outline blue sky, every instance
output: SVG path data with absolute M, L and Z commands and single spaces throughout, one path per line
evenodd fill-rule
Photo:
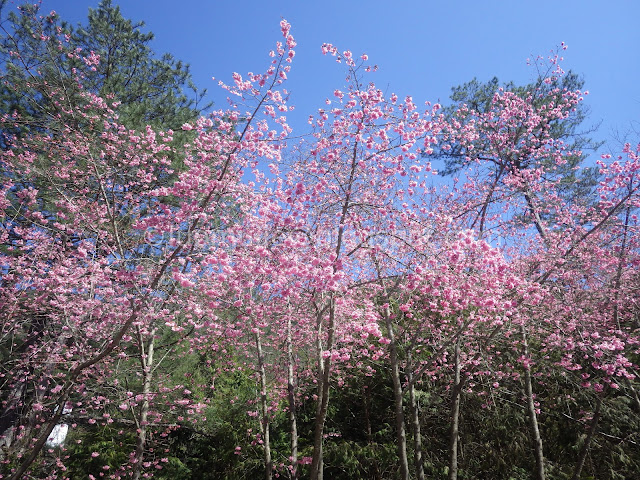
M 292 93 L 291 102 L 297 107 L 291 122 L 300 134 L 307 116 L 323 105 L 323 100 L 344 83 L 344 70 L 331 59 L 321 54 L 320 47 L 325 41 L 358 54 L 365 53 L 380 69 L 369 78 L 382 90 L 413 96 L 416 101 L 447 101 L 451 87 L 478 77 L 483 82 L 497 75 L 501 80 L 525 83 L 535 78 L 536 71 L 526 65 L 527 58 L 547 54 L 563 42 L 568 45 L 563 66 L 585 76 L 591 124 L 602 123 L 595 137 L 609 142 L 611 149 L 616 148 L 616 132 L 623 134 L 636 129 L 628 139 L 634 143 L 640 139 L 640 27 L 640 2 L 629 0 L 513 1 L 403 1 L 351 0 L 298 1 L 138 0 L 114 0 L 128 19 L 143 20 L 156 37 L 153 47 L 158 53 L 168 52 L 190 64 L 196 85 L 209 90 L 209 97 L 222 109 L 225 97 L 211 77 L 229 80 L 232 73 L 261 72 L 269 65 L 268 53 L 280 37 L 279 22 L 282 17 L 290 22 L 298 45 L 288 87 Z M 44 10 L 55 9 L 65 19 L 75 23 L 85 19 L 88 7 L 95 7 L 99 0 L 43 0 Z

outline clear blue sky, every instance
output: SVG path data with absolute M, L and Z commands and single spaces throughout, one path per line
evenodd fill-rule
M 591 123 L 603 122 L 596 136 L 611 142 L 615 130 L 624 133 L 635 128 L 637 134 L 628 138 L 634 143 L 640 140 L 640 2 L 634 0 L 506 1 L 459 1 L 297 0 L 276 1 L 260 0 L 231 1 L 201 0 L 112 0 L 119 4 L 125 17 L 143 21 L 156 36 L 153 48 L 159 53 L 168 52 L 190 64 L 196 85 L 209 90 L 209 96 L 221 108 L 227 105 L 211 76 L 229 81 L 232 72 L 263 71 L 269 63 L 267 53 L 280 38 L 279 21 L 285 17 L 292 25 L 292 33 L 298 42 L 297 53 L 288 85 L 296 110 L 292 125 L 304 127 L 303 119 L 323 105 L 323 99 L 344 85 L 343 69 L 330 58 L 321 55 L 320 47 L 325 41 L 357 54 L 366 53 L 381 69 L 370 78 L 382 89 L 403 95 L 410 94 L 418 101 L 447 101 L 451 87 L 477 77 L 483 81 L 497 75 L 501 80 L 525 83 L 533 79 L 537 73 L 525 64 L 528 57 L 547 54 L 562 42 L 567 44 L 564 66 L 583 75 L 590 94 L 586 100 L 591 109 Z M 44 10 L 54 9 L 73 24 L 85 19 L 88 7 L 95 7 L 99 0 L 43 0 Z

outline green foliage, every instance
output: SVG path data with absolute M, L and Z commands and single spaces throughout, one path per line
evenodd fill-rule
M 191 120 L 201 112 L 198 102 L 206 92 L 198 90 L 192 82 L 189 67 L 168 54 L 157 57 L 149 46 L 154 37 L 153 33 L 142 32 L 143 22 L 134 23 L 123 17 L 118 6 L 113 6 L 110 0 L 102 0 L 96 9 L 89 9 L 87 26 L 80 25 L 71 33 L 71 44 L 79 46 L 86 52 L 93 52 L 101 58 L 94 71 L 84 79 L 83 86 L 105 98 L 113 98 L 123 104 L 119 111 L 120 119 L 125 125 L 138 129 L 149 125 L 166 129 L 179 130 L 183 123 Z M 187 96 L 185 89 L 191 90 L 191 97 Z
M 164 374 L 171 378 L 166 382 L 174 385 L 185 384 L 191 391 L 191 399 L 208 404 L 203 413 L 197 417 L 199 423 L 191 423 L 186 419 L 177 421 L 181 426 L 173 430 L 166 441 L 170 451 L 169 460 L 155 477 L 169 479 L 215 479 L 258 478 L 263 471 L 262 460 L 262 448 L 258 445 L 251 445 L 253 438 L 249 431 L 258 432 L 258 422 L 247 414 L 248 404 L 256 398 L 256 383 L 252 372 L 240 368 L 240 362 L 235 363 L 228 358 L 219 358 L 213 353 L 194 352 L 186 350 L 173 356 L 174 361 L 164 366 Z
M 392 440 L 384 443 L 366 443 L 347 440 L 340 440 L 327 444 L 325 455 L 326 465 L 324 469 L 326 478 L 339 479 L 364 479 L 379 480 L 396 478 L 398 474 L 396 466 L 397 449 Z
M 70 430 L 65 441 L 65 454 L 69 458 L 64 462 L 69 472 L 70 478 L 87 478 L 89 474 L 99 478 L 105 473 L 107 466 L 109 472 L 116 471 L 123 465 L 127 463 L 130 454 L 135 444 L 135 426 L 115 423 L 110 425 L 102 426 L 85 424 Z
M 394 420 L 392 384 L 387 366 L 372 364 L 375 369 L 373 374 L 363 371 L 348 378 L 332 387 L 326 426 L 326 437 L 324 445 L 324 478 L 339 479 L 393 479 L 398 475 Z M 310 457 L 312 452 L 313 424 L 315 412 L 315 403 L 310 396 L 315 392 L 309 392 L 308 398 L 298 406 L 298 426 L 300 437 L 300 457 Z M 302 479 L 308 474 L 308 465 L 302 467 Z
M 77 82 L 111 102 L 121 102 L 120 120 L 126 128 L 139 131 L 147 127 L 177 130 L 174 141 L 184 143 L 190 134 L 179 129 L 203 111 L 197 104 L 203 94 L 193 87 L 188 68 L 168 55 L 157 57 L 149 47 L 153 35 L 142 31 L 143 24 L 127 20 L 110 0 L 102 0 L 97 9 L 90 10 L 87 24 L 72 28 L 53 14 L 38 20 L 38 7 L 24 6 L 22 15 L 11 13 L 0 46 L 3 79 L 0 85 L 0 113 L 17 112 L 26 120 L 13 131 L 0 132 L 0 147 L 7 148 L 8 135 L 27 135 L 37 130 L 59 135 L 57 115 L 64 111 L 28 79 L 34 74 L 68 92 L 68 101 L 82 103 Z M 153 374 L 158 393 L 152 407 L 162 409 L 163 419 L 149 426 L 147 459 L 162 458 L 156 479 L 227 479 L 260 478 L 263 474 L 262 446 L 256 441 L 260 426 L 257 418 L 247 415 L 259 396 L 255 373 L 247 368 L 243 356 L 221 341 L 218 346 L 224 353 L 195 350 L 177 333 L 159 326 Z M 324 456 L 325 479 L 392 479 L 398 477 L 393 394 L 389 367 L 371 363 L 375 371 L 351 369 L 348 377 L 333 380 L 327 420 Z M 472 391 L 462 395 L 459 447 L 461 479 L 527 479 L 534 465 L 520 380 L 506 378 L 494 392 L 475 377 Z M 550 478 L 569 478 L 586 436 L 587 419 L 594 409 L 595 393 L 580 387 L 579 379 L 565 372 L 547 375 L 543 368 L 560 360 L 550 355 L 537 368 L 536 397 L 543 407 L 540 420 Z M 603 397 L 602 416 L 582 478 L 628 479 L 640 470 L 640 415 L 626 391 L 608 391 Z M 136 423 L 130 410 L 121 411 L 111 404 L 112 425 L 81 424 L 70 432 L 64 448 L 51 452 L 65 457 L 69 478 L 100 477 L 107 466 L 112 473 L 128 463 L 136 441 Z M 446 471 L 451 402 L 447 375 L 419 382 L 416 393 L 424 448 L 424 468 L 429 478 L 444 478 Z M 490 111 L 493 97 L 501 89 L 532 99 L 533 105 L 541 105 L 559 92 L 581 88 L 584 82 L 571 72 L 560 80 L 517 86 L 512 83 L 502 84 L 495 78 L 484 84 L 475 80 L 453 89 L 452 100 L 480 114 Z M 561 177 L 565 195 L 586 197 L 596 177 L 589 170 L 574 170 L 597 144 L 580 130 L 588 112 L 581 107 L 549 126 L 552 138 L 565 141 L 569 149 L 579 151 L 552 174 Z M 0 362 L 6 369 L 12 354 L 27 350 L 32 342 L 48 335 L 54 338 L 57 332 L 31 304 L 24 306 L 24 328 L 0 345 Z M 116 371 L 117 387 L 92 379 L 86 389 L 109 389 L 114 398 L 126 391 L 142 391 L 138 352 L 133 346 L 118 363 Z M 299 457 L 311 457 L 316 401 L 312 390 L 299 393 L 302 400 L 298 407 Z M 270 420 L 274 462 L 283 473 L 289 454 L 289 427 L 285 410 L 280 407 Z M 101 61 L 78 78 L 73 72 L 84 61 L 57 53 L 58 28 L 69 36 L 68 49 L 95 53 Z M 470 153 L 461 145 L 453 145 L 451 150 L 434 153 L 444 161 L 446 173 L 453 174 L 464 166 Z M 16 189 L 40 188 L 39 206 L 45 213 L 56 196 L 31 178 L 17 185 Z M 0 398 L 6 408 L 13 393 L 20 392 L 24 406 L 33 401 L 35 385 L 23 389 L 3 386 Z M 185 396 L 206 406 L 201 414 L 187 414 L 176 402 Z M 487 134 L 478 138 L 474 155 L 480 156 L 491 150 Z M 411 359 L 417 364 L 432 358 L 434 352 L 425 347 Z M 471 121 L 449 106 L 445 114 L 462 122 Z M 516 353 L 506 351 L 501 361 L 517 365 Z M 228 204 L 224 215 L 240 215 L 240 206 Z M 16 203 L 11 222 L 21 222 L 20 205 Z M 408 360 L 407 342 L 399 347 L 401 360 Z M 1 416 L 3 430 L 18 420 Z M 17 44 L 24 54 L 18 59 L 12 54 Z M 403 317 L 401 326 L 422 320 Z M 9 227 L 9 243 L 19 240 Z M 173 158 L 173 168 L 179 170 L 181 158 Z M 398 315 L 398 304 L 391 300 L 391 308 Z M 48 43 L 39 40 L 41 34 L 52 38 Z M 8 253 L 7 244 L 0 246 L 2 254 Z M 300 466 L 304 476 L 309 466 Z M 169 173 L 162 180 L 171 182 Z
M 118 6 L 113 6 L 110 0 L 102 0 L 96 9 L 90 9 L 86 25 L 72 26 L 61 20 L 55 12 L 42 16 L 38 5 L 26 4 L 20 7 L 19 14 L 11 10 L 3 26 L 4 35 L 0 38 L 0 60 L 2 64 L 2 80 L 0 102 L 3 112 L 29 113 L 33 118 L 42 120 L 42 127 L 46 126 L 46 114 L 59 107 L 48 102 L 42 90 L 30 87 L 28 81 L 36 75 L 72 94 L 79 91 L 78 83 L 82 84 L 83 90 L 96 94 L 111 102 L 119 102 L 119 121 L 129 128 L 140 130 L 149 125 L 155 128 L 179 130 L 184 122 L 193 120 L 210 106 L 199 104 L 205 94 L 194 86 L 188 66 L 166 54 L 158 56 L 149 47 L 155 35 L 142 32 L 143 22 L 135 23 L 123 17 Z M 97 59 L 86 68 L 85 57 Z M 69 97 L 69 103 L 79 101 Z M 68 54 L 76 51 L 80 56 Z M 49 39 L 43 43 L 41 36 Z
M 546 75 L 542 75 L 533 83 L 519 86 L 512 82 L 502 83 L 495 77 L 484 83 L 475 78 L 469 82 L 452 88 L 451 99 L 453 104 L 444 109 L 446 117 L 463 125 L 474 120 L 475 116 L 486 114 L 492 110 L 492 103 L 495 95 L 501 92 L 512 92 L 524 99 L 530 98 L 529 102 L 537 112 L 552 100 L 558 100 L 563 92 L 581 90 L 584 86 L 584 80 L 574 72 L 570 71 L 560 78 L 552 76 L 550 82 L 545 82 Z M 572 155 L 565 155 L 566 163 L 560 166 L 555 165 L 550 159 L 542 160 L 542 164 L 547 170 L 547 175 L 560 180 L 558 191 L 564 198 L 581 199 L 591 198 L 590 194 L 597 181 L 597 169 L 591 168 L 575 169 L 583 164 L 589 153 L 598 149 L 603 144 L 590 137 L 596 128 L 584 126 L 590 110 L 581 102 L 566 118 L 554 120 L 544 127 L 552 139 L 563 141 L 566 150 L 577 152 Z M 470 159 L 489 159 L 493 156 L 489 129 L 474 142 L 472 151 L 454 142 L 449 149 L 438 149 L 433 155 L 444 162 L 443 174 L 453 175 L 467 165 Z M 517 163 L 519 170 L 535 167 L 525 158 L 518 158 Z M 469 109 L 462 114 L 457 109 L 464 105 Z M 498 169 L 497 162 L 492 168 Z
M 96 10 L 90 10 L 87 22 L 74 28 L 64 21 L 54 12 L 42 14 L 39 4 L 25 4 L 10 12 L 10 2 L 0 0 L 0 115 L 16 115 L 11 129 L 0 131 L 0 148 L 9 149 L 13 138 L 44 133 L 53 140 L 64 140 L 66 129 L 84 133 L 90 126 L 98 143 L 101 125 L 79 119 L 75 113 L 84 107 L 84 111 L 91 112 L 87 92 L 101 97 L 110 105 L 119 104 L 117 121 L 126 129 L 147 135 L 147 125 L 156 130 L 174 130 L 173 145 L 183 145 L 195 135 L 180 128 L 183 123 L 193 121 L 209 107 L 200 105 L 204 92 L 194 87 L 188 67 L 169 55 L 157 56 L 149 46 L 154 34 L 143 32 L 143 23 L 136 23 L 124 18 L 110 0 L 102 0 Z M 48 220 L 55 219 L 58 225 L 74 221 L 70 213 L 65 220 L 55 214 L 57 200 L 66 193 L 61 185 L 53 185 L 48 174 L 53 162 L 50 149 L 32 144 L 35 168 L 28 177 L 0 162 L 0 184 L 11 181 L 14 186 L 7 194 L 11 204 L 0 218 L 0 227 L 4 233 L 0 250 L 1 254 L 24 255 L 26 250 L 14 250 L 15 246 L 23 243 L 20 227 L 31 227 L 33 220 L 24 215 L 24 202 L 19 195 L 26 190 L 35 189 L 37 205 L 28 208 L 37 210 Z M 55 339 L 63 325 L 46 323 L 47 313 L 26 295 L 18 308 L 24 312 L 20 326 L 0 342 L 0 356 L 4 373 L 11 368 L 19 368 L 6 359 L 50 337 Z M 0 390 L 0 435 L 14 426 L 32 422 L 21 417 L 13 407 L 17 399 L 24 408 L 34 402 L 34 386 L 29 383 L 26 387 L 4 383 Z M 120 392 L 127 384 L 135 393 L 140 391 L 135 362 L 123 360 L 120 365 L 120 387 L 112 389 Z M 158 184 L 171 184 L 185 159 L 167 151 L 172 167 L 158 166 Z M 57 235 L 60 250 L 75 249 L 80 239 L 51 224 L 47 227 Z M 100 446 L 98 434 L 91 429 L 76 431 L 76 437 L 87 437 L 88 444 Z M 131 222 L 124 210 L 119 220 L 119 227 L 126 228 Z M 121 411 L 112 412 L 116 421 L 133 420 Z M 132 167 L 117 173 L 123 178 L 137 174 Z M 88 389 L 98 389 L 106 386 L 90 382 Z M 4 277 L 0 277 L 0 287 L 8 287 Z M 120 162 L 115 153 L 111 161 Z M 82 155 L 77 162 L 82 167 Z
M 16 11 L 8 11 L 7 1 L 0 3 L 0 18 L 4 16 L 0 36 L 0 115 L 18 115 L 12 129 L 0 131 L 0 148 L 7 149 L 13 137 L 45 132 L 54 137 L 63 136 L 67 128 L 80 131 L 88 127 L 73 113 L 71 106 L 89 106 L 86 92 L 102 97 L 110 106 L 117 106 L 117 122 L 145 137 L 148 126 L 157 131 L 173 130 L 171 145 L 183 145 L 193 138 L 193 132 L 183 131 L 180 127 L 187 122 L 192 122 L 211 106 L 200 104 L 205 94 L 194 86 L 188 66 L 166 54 L 159 56 L 149 47 L 154 35 L 143 31 L 144 22 L 135 23 L 123 17 L 118 6 L 112 6 L 111 0 L 102 0 L 96 9 L 90 9 L 87 23 L 74 27 L 65 22 L 54 12 L 43 15 L 38 4 L 24 4 Z M 38 156 L 38 169 L 44 173 L 38 178 L 24 179 L 0 165 L 0 178 L 9 178 L 16 184 L 10 195 L 15 210 L 11 216 L 12 222 L 24 223 L 19 202 L 14 195 L 27 188 L 37 188 L 39 209 L 45 214 L 55 210 L 55 201 L 61 192 L 47 183 L 46 173 L 51 162 L 46 151 L 34 151 Z M 158 173 L 159 183 L 170 183 L 184 166 L 184 158 L 170 150 L 166 154 L 171 161 L 171 169 L 162 168 Z M 9 229 L 11 243 L 20 240 L 13 229 Z M 52 91 L 58 92 L 57 97 L 50 96 Z M 123 175 L 136 173 L 123 171 Z

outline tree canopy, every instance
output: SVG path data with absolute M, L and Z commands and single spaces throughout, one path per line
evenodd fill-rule
M 238 100 L 228 109 L 202 116 L 183 91 L 189 72 L 169 57 L 157 60 L 146 47 L 149 38 L 105 0 L 77 31 L 27 5 L 12 17 L 3 42 L 3 147 L 0 151 L 0 320 L 0 473 L 7 479 L 40 478 L 343 478 L 627 478 L 639 470 L 639 272 L 640 146 L 626 145 L 615 158 L 605 154 L 597 161 L 598 179 L 579 199 L 566 185 L 591 142 L 579 135 L 584 91 L 578 78 L 561 70 L 557 55 L 540 62 L 540 80 L 524 88 L 472 82 L 453 91 L 460 103 L 448 109 L 383 92 L 371 80 L 369 59 L 325 43 L 321 51 L 344 68 L 347 82 L 311 117 L 307 134 L 293 137 L 285 81 L 295 58 L 296 42 L 286 19 L 265 73 L 236 74 L 223 87 Z M 430 161 L 441 155 L 458 178 L 452 185 L 438 181 Z M 120 51 L 118 38 L 133 39 L 131 52 Z M 164 86 L 144 84 L 142 73 L 166 82 Z M 64 441 L 51 437 L 64 424 L 69 431 Z

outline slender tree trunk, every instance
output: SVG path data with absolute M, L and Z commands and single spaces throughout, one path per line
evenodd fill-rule
M 456 342 L 454 352 L 454 384 L 452 390 L 452 397 L 451 420 L 449 446 L 449 465 L 448 480 L 456 480 L 458 475 L 458 448 L 459 426 L 459 416 L 461 397 L 462 386 L 461 379 L 460 344 L 459 338 Z
M 418 480 L 425 480 L 424 468 L 423 466 L 421 434 L 419 412 L 416 398 L 415 389 L 415 380 L 413 374 L 413 367 L 411 351 L 409 350 L 407 362 L 407 371 L 410 406 L 413 433 L 414 455 L 414 466 Z
M 33 446 L 31 451 L 25 460 L 9 479 L 12 480 L 20 480 L 37 457 L 51 434 L 56 424 L 58 424 L 63 414 L 64 408 L 69 398 L 71 385 L 68 384 L 68 388 L 64 388 L 54 409 L 55 412 L 47 423 L 43 425 L 42 431 L 36 442 Z
M 401 480 L 409 480 L 409 471 L 406 440 L 406 432 L 404 414 L 402 383 L 400 375 L 400 362 L 398 356 L 396 340 L 389 304 L 387 302 L 383 308 L 382 316 L 383 315 L 389 341 L 389 352 L 393 386 L 398 457 L 400 466 Z M 376 269 L 380 286 L 384 294 L 385 301 L 388 302 L 389 296 L 385 285 L 382 280 L 379 262 L 373 253 L 372 259 Z
M 314 439 L 314 447 L 311 468 L 311 480 L 323 480 L 323 437 L 328 405 L 330 385 L 331 355 L 324 359 L 323 355 L 321 330 L 323 313 L 324 309 L 318 312 L 318 371 L 319 375 L 318 394 L 318 404 L 316 412 Z M 333 270 L 334 275 L 339 268 L 337 263 L 341 256 L 343 239 L 347 219 L 351 205 L 351 189 L 356 177 L 356 170 L 358 166 L 358 142 L 356 141 L 353 146 L 349 178 L 343 186 L 345 195 L 341 210 L 340 220 L 337 232 Z M 326 351 L 332 352 L 335 333 L 335 292 L 330 292 L 328 305 L 329 313 L 327 328 L 327 338 Z
M 530 212 L 533 217 L 534 224 L 544 243 L 548 246 L 548 242 L 546 234 L 546 231 L 539 213 L 535 205 L 533 195 L 527 186 L 524 192 L 524 196 L 527 203 L 528 208 Z
M 330 379 L 331 357 L 323 358 L 324 351 L 322 344 L 321 336 L 319 334 L 318 345 L 318 357 L 319 375 L 320 379 L 318 387 L 318 400 L 316 412 L 314 436 L 314 447 L 311 468 L 311 480 L 323 480 L 323 446 L 324 426 L 326 419 L 328 407 L 330 386 Z M 335 332 L 335 301 L 332 294 L 329 302 L 329 316 L 327 328 L 327 339 L 326 350 L 330 352 L 333 347 Z M 318 322 L 322 322 L 321 314 Z
M 365 425 L 367 437 L 367 442 L 370 446 L 373 442 L 373 438 L 370 414 L 371 404 L 371 395 L 369 386 L 365 385 L 363 387 L 363 402 L 365 417 Z
M 48 357 L 41 371 L 37 372 L 34 367 L 29 366 L 29 373 L 25 373 L 23 379 L 16 386 L 12 388 L 7 401 L 0 416 L 0 427 L 2 432 L 0 436 L 0 460 L 4 459 L 5 451 L 11 457 L 21 458 L 30 450 L 33 437 L 38 435 L 36 430 L 40 428 L 39 413 L 31 409 L 32 404 L 46 404 L 46 396 L 51 387 L 49 381 L 55 370 L 55 362 Z M 17 348 L 16 354 L 25 354 L 30 346 L 34 345 L 47 327 L 46 322 L 37 322 L 37 325 L 32 324 L 29 333 L 31 338 Z M 66 342 L 64 335 L 59 335 L 54 344 L 60 346 Z M 30 375 L 40 376 L 39 381 L 29 380 Z M 33 383 L 32 388 L 28 387 L 29 383 Z
M 15 440 L 16 434 L 16 425 L 20 422 L 21 416 L 18 408 L 24 401 L 25 386 L 26 380 L 19 383 L 18 386 L 12 388 L 7 402 L 5 407 L 0 415 L 0 461 L 4 460 L 4 453 L 10 451 Z
M 322 428 L 320 433 L 320 437 L 318 440 L 319 419 L 321 415 L 323 399 L 323 394 L 324 390 L 323 383 L 325 364 L 325 360 L 323 356 L 323 344 L 322 340 L 323 324 L 322 314 L 318 312 L 317 325 L 316 351 L 317 355 L 317 377 L 318 381 L 317 388 L 317 394 L 315 420 L 314 427 L 314 447 L 312 455 L 312 460 L 310 478 L 318 478 L 322 479 L 322 475 L 318 473 L 319 465 L 323 462 L 322 439 Z
M 294 368 L 294 361 L 292 341 L 292 333 L 291 316 L 289 316 L 287 323 L 287 350 L 288 366 L 287 381 L 289 412 L 289 418 L 291 441 L 291 479 L 298 480 L 298 437 L 296 411 L 295 385 Z
M 365 418 L 365 425 L 367 437 L 367 444 L 372 447 L 374 444 L 371 419 L 371 387 L 368 385 L 363 385 L 363 403 Z M 381 480 L 379 464 L 375 454 L 371 460 L 373 469 L 371 473 L 371 478 L 374 480 Z
M 613 319 L 618 329 L 621 330 L 620 321 L 619 302 L 620 294 L 620 290 L 622 283 L 622 276 L 626 255 L 626 247 L 630 213 L 630 206 L 626 208 L 623 230 L 622 242 L 620 249 L 614 284 L 614 292 Z
M 148 428 L 148 417 L 150 406 L 150 400 L 153 370 L 154 352 L 155 332 L 155 328 L 151 333 L 145 352 L 144 342 L 141 334 L 139 331 L 140 353 L 140 358 L 143 374 L 143 389 L 142 393 L 144 398 L 141 408 L 137 434 L 133 471 L 133 480 L 139 480 L 142 474 L 144 458 L 144 453 L 146 446 L 146 439 Z
M 535 476 L 536 480 L 545 480 L 543 444 L 537 419 L 537 415 L 532 385 L 531 370 L 530 366 L 528 362 L 529 357 L 529 353 L 526 330 L 523 324 L 521 328 L 523 343 L 525 363 L 524 374 L 525 391 L 527 402 L 527 408 L 530 422 L 531 436 L 534 452 L 536 465 Z
M 407 453 L 406 434 L 403 405 L 403 395 L 402 386 L 397 348 L 391 315 L 387 305 L 384 311 L 384 316 L 389 342 L 389 349 L 392 374 L 395 410 L 395 417 L 397 441 L 397 447 L 400 466 L 401 480 L 409 480 L 409 471 Z
M 602 401 L 598 396 L 595 412 L 590 424 L 588 433 L 579 455 L 578 461 L 575 468 L 572 480 L 577 480 L 579 479 L 587 457 L 591 442 L 595 434 L 600 416 Z
M 53 410 L 49 421 L 44 424 L 39 436 L 25 460 L 8 480 L 19 480 L 29 468 L 36 459 L 44 446 L 48 438 L 63 414 L 64 407 L 69 397 L 78 376 L 86 369 L 98 363 L 113 351 L 118 345 L 122 338 L 132 325 L 138 318 L 139 309 L 134 306 L 130 315 L 127 320 L 100 353 L 93 357 L 81 363 L 71 370 L 59 395 L 58 400 Z M 156 287 L 160 277 L 152 282 L 152 288 Z
M 27 387 L 30 375 L 27 373 L 11 388 L 0 414 L 0 461 L 4 460 L 4 454 L 10 452 L 8 456 L 12 457 L 16 454 L 23 455 L 25 450 L 22 440 L 14 443 L 18 438 L 17 431 L 21 431 L 19 438 L 28 441 L 32 436 L 32 428 L 35 424 L 30 425 L 30 420 L 33 416 L 32 412 L 25 414 L 30 406 L 38 401 L 37 397 L 38 393 L 37 389 L 33 393 Z M 35 314 L 29 328 L 27 338 L 23 344 L 12 350 L 12 356 L 18 357 L 23 354 L 36 344 L 47 328 L 47 322 L 43 321 Z M 50 359 L 43 370 L 52 371 Z
M 261 431 L 262 435 L 264 456 L 265 480 L 271 480 L 273 469 L 270 444 L 270 427 L 268 407 L 266 373 L 264 363 L 264 359 L 259 328 L 256 328 L 255 335 L 256 346 L 258 361 L 258 369 L 260 380 L 260 393 L 261 417 Z

